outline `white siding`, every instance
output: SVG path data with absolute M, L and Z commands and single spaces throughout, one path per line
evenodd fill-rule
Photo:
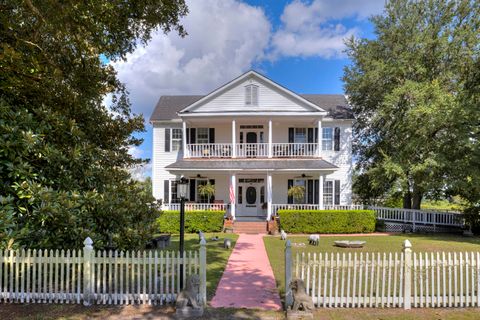
M 165 152 L 165 132 L 166 128 L 181 128 L 181 123 L 172 123 L 170 124 L 154 124 L 153 129 L 153 138 L 152 169 L 152 182 L 153 196 L 157 199 L 163 199 L 164 195 L 164 180 L 174 179 L 176 176 L 171 174 L 164 168 L 184 156 L 182 151 L 177 151 Z
M 191 110 L 191 112 L 215 112 L 223 111 L 230 112 L 234 111 L 239 112 L 254 111 L 305 111 L 309 112 L 318 110 L 302 103 L 296 101 L 282 92 L 272 88 L 271 85 L 255 79 L 256 80 L 247 80 L 230 89 L 199 106 Z M 258 106 L 245 105 L 245 86 L 251 84 L 258 85 Z

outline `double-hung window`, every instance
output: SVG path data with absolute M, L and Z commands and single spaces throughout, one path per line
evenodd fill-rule
M 245 87 L 245 105 L 250 106 L 250 105 L 254 106 L 258 106 L 258 86 L 254 85 L 248 85 L 246 86 Z
M 183 137 L 182 129 L 176 128 L 172 128 L 171 140 L 172 150 L 173 151 L 177 151 L 182 149 L 182 135 Z
M 179 203 L 179 200 L 177 190 L 177 182 L 176 180 L 172 180 L 171 183 L 171 203 Z
M 306 143 L 307 141 L 307 129 L 305 128 L 294 128 L 294 143 Z
M 197 131 L 196 143 L 199 144 L 208 144 L 209 142 L 209 128 L 197 128 L 196 133 Z
M 324 205 L 333 205 L 333 181 L 324 181 L 324 195 L 323 193 L 324 201 Z
M 303 197 L 304 198 L 298 199 L 294 197 L 293 199 L 294 203 L 298 204 L 302 204 L 306 203 L 307 187 L 306 180 L 302 179 L 298 179 L 294 180 L 294 186 L 304 187 L 303 188 L 303 192 L 304 190 Z
M 332 150 L 333 148 L 333 128 L 325 127 L 326 128 L 322 128 L 322 150 Z

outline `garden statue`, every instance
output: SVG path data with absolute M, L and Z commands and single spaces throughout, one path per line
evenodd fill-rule
M 309 244 L 317 246 L 319 245 L 320 235 L 316 234 L 313 234 L 309 236 Z
M 205 235 L 204 234 L 201 230 L 198 232 L 199 236 L 199 242 L 200 242 L 203 240 L 201 239 L 205 239 L 206 242 Z
M 297 278 L 292 280 L 289 285 L 289 287 L 292 293 L 293 301 L 293 307 L 287 309 L 287 319 L 302 319 L 309 318 L 313 319 L 313 315 L 314 305 L 313 301 L 311 297 L 307 295 L 304 282 L 303 280 Z
M 197 301 L 197 296 L 199 292 L 200 284 L 200 278 L 198 274 L 193 274 L 188 276 L 185 289 L 180 292 L 177 297 L 176 302 L 176 315 L 183 317 L 201 317 L 203 314 L 203 308 Z
M 283 230 L 282 229 L 280 234 L 281 240 L 286 240 L 287 238 L 287 233 Z
M 231 247 L 231 240 L 229 239 L 225 239 L 224 242 L 224 248 L 226 249 L 230 249 Z

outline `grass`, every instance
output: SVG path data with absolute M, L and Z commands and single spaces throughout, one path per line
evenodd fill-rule
M 227 238 L 231 239 L 233 248 L 238 237 L 236 234 L 212 233 L 204 233 L 207 241 L 207 299 L 210 300 L 213 296 L 227 263 L 229 257 L 233 249 L 228 250 L 223 248 L 223 240 Z M 199 250 L 200 246 L 198 236 L 197 234 L 185 234 L 185 250 Z M 172 235 L 171 244 L 168 250 L 178 250 L 179 244 L 179 235 Z M 213 236 L 217 236 L 221 239 L 218 241 L 210 241 Z
M 360 237 L 344 236 L 340 237 L 336 236 L 321 236 L 319 247 L 308 245 L 308 236 L 289 236 L 292 246 L 292 255 L 294 258 L 297 252 L 304 252 L 308 253 L 321 252 L 401 252 L 403 240 L 409 239 L 412 244 L 413 251 L 422 252 L 453 251 L 480 251 L 480 238 L 467 238 L 460 236 L 439 234 L 435 235 L 399 234 L 400 235 L 378 236 L 364 236 Z M 285 290 L 285 269 L 284 256 L 285 242 L 278 237 L 269 236 L 264 238 L 264 242 L 279 290 L 283 297 Z M 333 241 L 336 240 L 361 240 L 367 242 L 366 247 L 359 249 L 350 249 L 335 247 Z M 295 246 L 303 242 L 304 246 Z

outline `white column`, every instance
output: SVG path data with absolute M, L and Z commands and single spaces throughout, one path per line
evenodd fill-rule
M 230 181 L 234 196 L 234 201 L 230 203 L 230 212 L 233 220 L 235 220 L 236 209 L 237 195 L 236 180 L 236 176 L 234 172 L 232 175 L 231 173 L 231 181 Z
M 267 216 L 267 221 L 271 220 L 272 212 L 272 175 L 269 171 L 267 174 Z
M 182 123 L 183 129 L 182 134 L 183 150 L 183 154 L 184 158 L 188 158 L 189 156 L 189 154 L 187 148 L 187 130 L 186 123 L 184 120 Z
M 268 123 L 268 158 L 272 158 L 273 154 L 272 136 L 272 120 L 270 119 Z
M 320 157 L 322 153 L 322 134 L 323 136 L 322 128 L 322 124 L 321 120 L 318 120 L 318 126 L 317 149 L 317 156 Z
M 232 121 L 232 157 L 235 158 L 236 156 L 236 122 L 234 118 Z
M 322 210 L 324 209 L 324 201 L 323 197 L 324 193 L 324 175 L 322 174 L 320 174 L 319 179 L 319 191 L 318 189 L 319 195 L 319 209 Z

